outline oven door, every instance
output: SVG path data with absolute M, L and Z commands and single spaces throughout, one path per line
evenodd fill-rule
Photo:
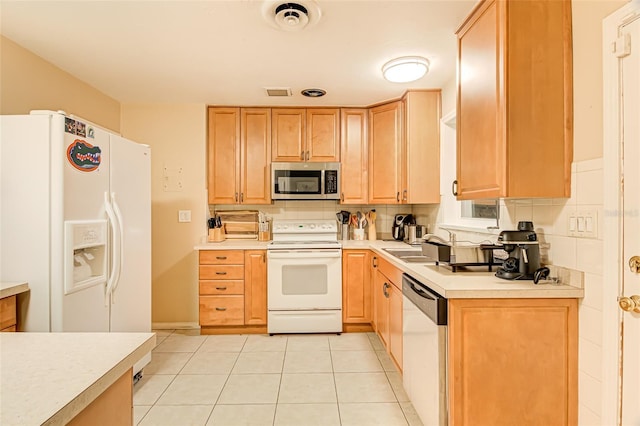
M 268 307 L 270 311 L 284 310 L 288 311 L 307 310 L 334 310 L 341 309 L 342 303 L 342 282 L 341 249 L 293 249 L 289 250 L 269 250 L 267 254 L 268 260 Z

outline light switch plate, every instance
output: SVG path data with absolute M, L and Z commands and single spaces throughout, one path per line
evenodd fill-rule
M 191 222 L 191 210 L 179 210 L 178 215 L 178 222 Z
M 598 233 L 597 228 L 598 220 L 597 215 L 597 211 L 593 210 L 579 210 L 570 214 L 568 220 L 568 235 L 571 236 L 583 238 L 597 238 Z

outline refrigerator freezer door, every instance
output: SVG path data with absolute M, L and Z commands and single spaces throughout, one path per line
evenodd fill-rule
M 104 193 L 108 191 L 110 162 L 109 157 L 109 133 L 86 123 L 71 118 L 56 116 L 55 120 L 62 120 L 62 131 L 52 132 L 52 138 L 62 138 L 61 147 L 57 143 L 52 153 L 52 175 L 60 173 L 63 177 L 61 188 L 52 187 L 52 242 L 51 259 L 52 263 L 51 286 L 51 331 L 66 331 L 104 332 L 109 331 L 109 300 L 106 291 L 106 280 L 100 279 L 100 284 L 77 287 L 76 291 L 70 292 L 65 287 L 65 278 L 72 272 L 66 270 L 72 263 L 65 263 L 65 257 L 75 244 L 79 254 L 85 257 L 85 262 L 89 263 L 88 257 L 108 254 L 109 244 L 105 245 L 103 252 L 87 253 L 80 250 L 82 245 L 80 241 L 65 241 L 65 228 L 69 229 L 75 223 L 103 223 L 106 217 L 104 207 Z M 94 266 L 107 267 L 105 259 L 104 263 L 96 262 Z M 76 271 L 77 276 L 83 274 L 82 267 Z M 89 238 L 96 233 L 89 232 Z
M 112 286 L 110 330 L 116 332 L 151 332 L 151 160 L 149 147 L 129 141 L 119 136 L 111 135 L 111 164 L 110 187 L 114 209 L 119 210 L 121 220 L 122 240 L 120 277 Z

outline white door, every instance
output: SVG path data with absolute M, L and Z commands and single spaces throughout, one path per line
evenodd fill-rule
M 603 283 L 604 287 L 603 320 L 603 339 L 602 424 L 640 425 L 640 303 L 640 274 L 629 264 L 633 256 L 640 256 L 640 127 L 640 32 L 640 1 L 628 3 L 605 19 L 603 30 L 604 123 L 604 229 L 603 236 L 604 248 Z
M 119 213 L 122 245 L 114 251 L 119 258 L 121 267 L 118 280 L 114 282 L 112 290 L 110 328 L 111 332 L 151 332 L 151 326 L 151 167 L 150 148 L 146 145 L 138 144 L 112 134 L 110 140 L 111 165 L 110 190 L 114 206 Z
M 631 48 L 628 56 L 623 57 L 621 61 L 621 70 L 622 90 L 623 188 L 622 202 L 624 215 L 622 223 L 623 239 L 622 244 L 623 280 L 620 302 L 621 307 L 629 310 L 622 315 L 622 319 L 622 425 L 640 425 L 640 246 L 640 37 L 640 16 L 621 28 L 621 40 L 626 44 L 629 40 Z

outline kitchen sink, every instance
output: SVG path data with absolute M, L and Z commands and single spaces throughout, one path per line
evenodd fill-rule
M 421 249 L 417 248 L 412 250 L 406 249 L 383 249 L 388 253 L 397 258 L 406 262 L 417 263 L 433 263 L 434 261 L 426 256 L 423 255 Z

